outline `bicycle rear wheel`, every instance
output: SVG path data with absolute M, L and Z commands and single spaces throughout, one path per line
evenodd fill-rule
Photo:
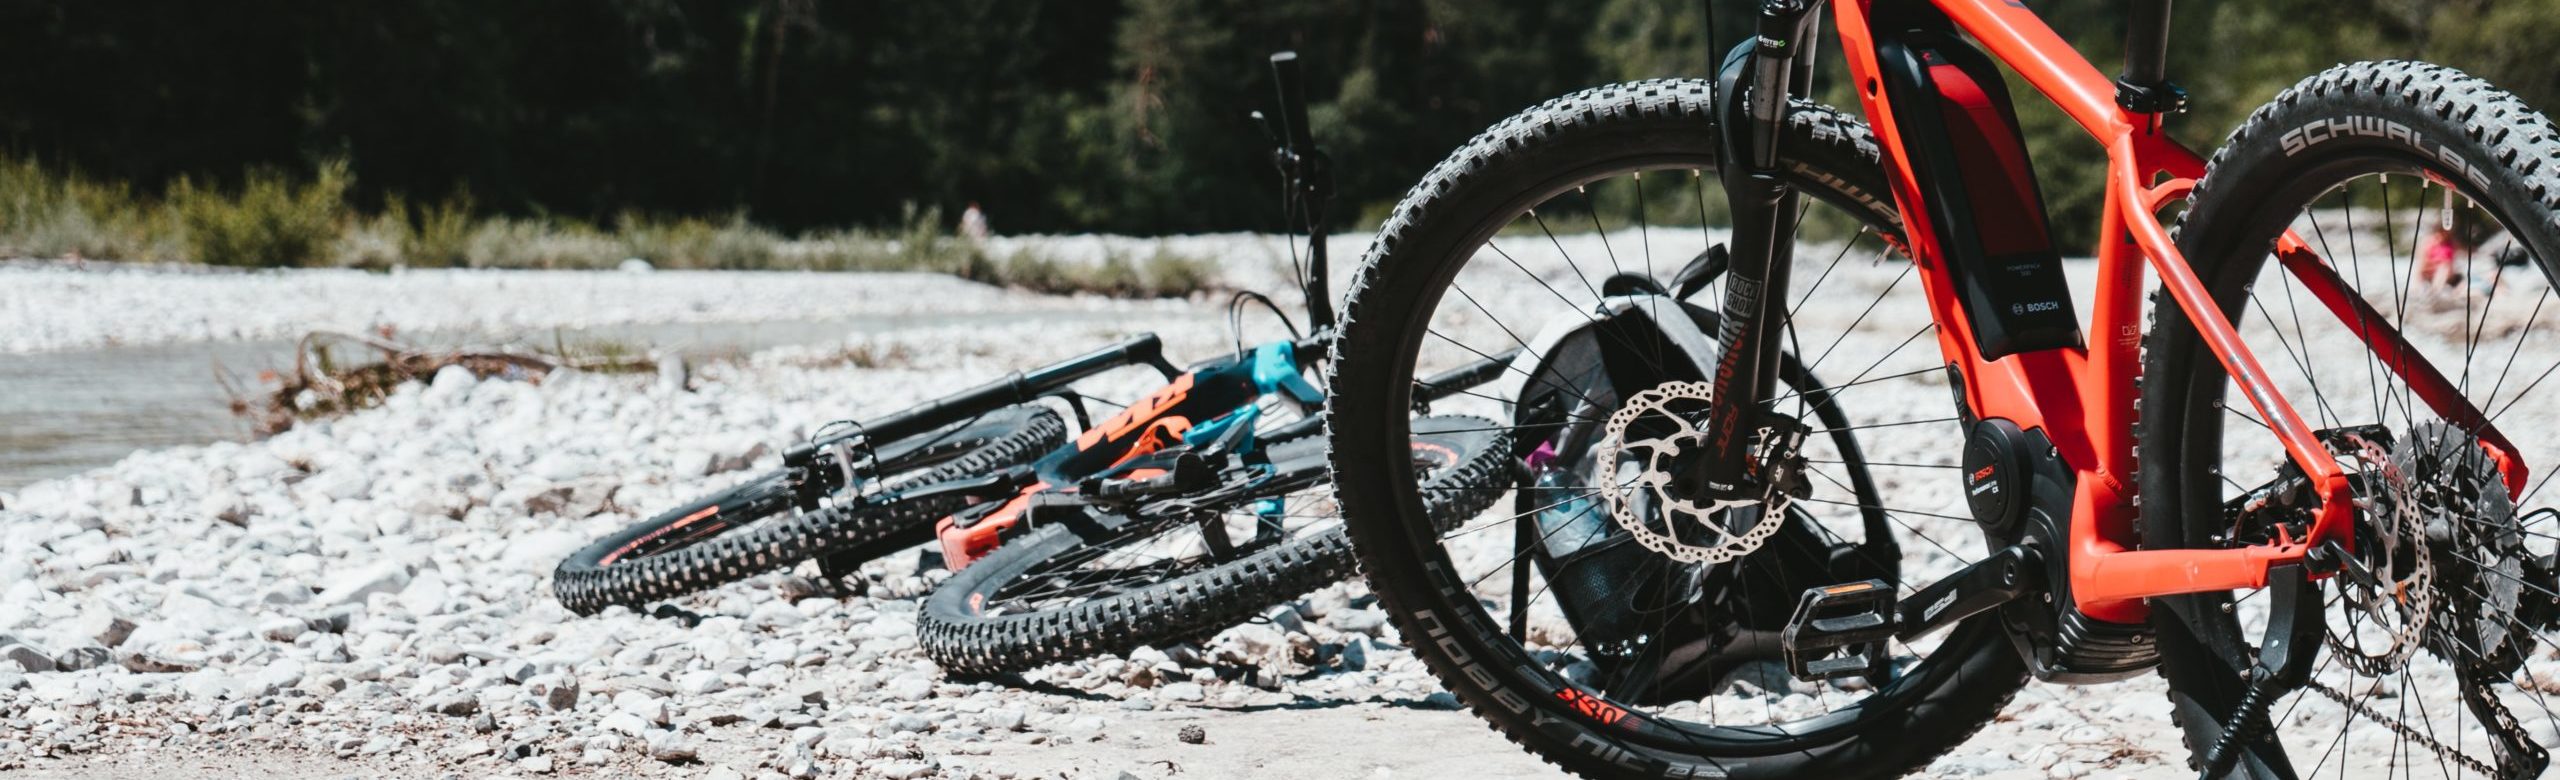
M 2547 638 L 2560 589 L 2553 572 L 2554 514 L 2530 511 L 2560 460 L 2560 406 L 2541 394 L 2560 367 L 2560 341 L 2548 335 L 2560 247 L 2560 131 L 2512 96 L 2453 70 L 2414 62 L 2339 65 L 2284 92 L 2235 131 L 2194 191 L 2179 237 L 2181 251 L 2296 412 L 2323 435 L 2354 483 L 2358 518 L 2353 570 L 2321 581 L 2312 593 L 2322 634 L 2306 687 L 2271 702 L 2268 721 L 2244 724 L 2231 746 L 2250 750 L 2234 771 L 2241 776 L 2538 776 L 2549 760 L 2533 722 L 2553 719 L 2540 672 L 2518 671 L 2553 658 Z M 2160 297 L 2146 345 L 2140 453 L 2144 544 L 2150 548 L 2230 547 L 2302 532 L 2319 499 L 2304 492 L 2266 421 L 2229 378 L 2172 301 Z M 2233 728 L 2277 599 L 2266 589 L 2156 599 L 2153 621 L 2176 715 L 2199 760 Z M 2343 295 L 2326 300 L 2269 247 L 2289 227 L 2344 281 Z M 2431 365 L 2481 418 L 2441 411 L 2406 368 Z M 2489 455 L 2496 439 L 2535 476 L 2530 484 L 2510 484 Z M 2382 346 L 2378 325 L 2406 336 L 2409 351 Z M 2372 313 L 2348 315 L 2330 303 L 2359 303 Z
M 1354 559 L 1328 495 L 1323 437 L 1311 435 L 1267 444 L 1272 469 L 1209 518 L 1107 518 L 1105 529 L 1050 525 L 1009 543 L 955 574 L 928 597 L 918 621 L 921 643 L 927 655 L 955 675 L 985 675 L 1017 672 L 1067 660 L 1199 640 L 1353 573 Z M 1488 507 L 1509 475 L 1507 441 L 1491 421 L 1469 417 L 1418 418 L 1405 454 L 1444 498 L 1425 508 L 1432 517 L 1453 524 Z M 1222 545 L 1204 533 L 1203 523 L 1216 523 Z
M 610 534 L 567 556 L 554 571 L 553 592 L 573 613 L 592 614 L 614 605 L 635 607 L 732 582 L 829 553 L 883 553 L 928 541 L 934 521 L 966 506 L 967 498 L 958 494 L 901 499 L 899 491 L 982 474 L 1031 461 L 1064 442 L 1064 425 L 1054 411 L 1034 405 L 1005 408 L 930 432 L 878 445 L 866 495 L 846 495 L 814 511 L 796 511 L 788 471 L 772 471 Z

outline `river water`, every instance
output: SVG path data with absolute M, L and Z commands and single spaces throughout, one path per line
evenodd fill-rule
M 296 342 L 281 340 L 127 346 L 0 356 L 0 491 L 108 465 L 137 450 L 245 439 L 250 432 L 246 421 L 231 414 L 229 400 L 215 377 L 217 368 L 237 379 L 233 385 L 254 394 L 267 387 L 257 381 L 260 371 L 290 372 Z M 737 356 L 785 344 L 836 344 L 851 334 L 908 328 L 1004 321 L 1005 312 L 969 312 L 961 314 L 737 323 L 627 324 L 525 334 L 438 333 L 403 338 L 420 346 L 508 343 L 509 338 L 547 352 L 556 339 L 572 346 L 606 343 L 675 351 L 692 362 Z M 1118 317 L 1108 312 L 1043 314 L 1066 319 Z M 343 345 L 333 351 L 348 358 L 370 352 L 362 347 Z

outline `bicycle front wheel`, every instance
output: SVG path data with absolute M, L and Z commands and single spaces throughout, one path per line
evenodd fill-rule
M 1008 543 L 941 584 L 926 601 L 918 620 L 925 653 L 953 674 L 984 675 L 1025 671 L 1046 664 L 1204 639 L 1291 599 L 1349 576 L 1355 563 L 1325 484 L 1324 438 L 1312 435 L 1266 444 L 1272 469 L 1205 516 L 1157 520 L 1121 519 L 1109 530 L 1052 525 Z M 1485 509 L 1509 475 L 1507 440 L 1489 420 L 1467 417 L 1424 417 L 1413 422 L 1415 433 L 1400 458 L 1418 468 L 1437 495 L 1426 511 L 1450 524 Z
M 895 491 L 964 478 L 1031 461 L 1064 442 L 1064 424 L 1053 410 L 1026 404 L 1002 409 L 936 430 L 877 446 L 871 495 L 847 495 L 814 511 L 797 511 L 786 471 L 775 471 L 624 528 L 568 555 L 554 571 L 553 592 L 573 613 L 593 614 L 611 606 L 637 607 L 787 567 L 820 555 L 850 551 L 888 552 L 928 541 L 933 522 L 966 506 L 967 497 L 949 494 L 916 499 L 900 498 Z
M 1772 641 L 1805 589 L 1882 577 L 1905 594 L 1988 554 L 1962 500 L 1957 460 L 1963 435 L 1912 265 L 1896 253 L 1899 226 L 1867 128 L 1825 107 L 1798 105 L 1784 131 L 1781 170 L 1807 198 L 1796 227 L 1795 290 L 1766 304 L 1790 307 L 1785 382 L 1774 408 L 1806 425 L 1803 493 L 1781 517 L 1758 509 L 1751 534 L 1723 534 L 1746 515 L 1727 511 L 1670 534 L 1642 535 L 1669 510 L 1636 489 L 1660 470 L 1623 453 L 1702 434 L 1694 390 L 1700 333 L 1663 292 L 1679 265 L 1724 239 L 1727 212 L 1715 174 L 1719 136 L 1707 81 L 1648 81 L 1577 92 L 1504 121 L 1459 149 L 1414 188 L 1387 223 L 1354 285 L 1333 364 L 1331 433 L 1341 508 L 1372 587 L 1417 655 L 1476 712 L 1536 755 L 1588 776 L 1843 778 L 1896 776 L 1920 767 L 1986 723 L 2023 683 L 2024 668 L 1993 619 L 1975 618 L 1942 635 L 1884 648 L 1859 679 L 1803 682 L 1787 672 Z M 1425 521 L 1431 489 L 1397 461 L 1418 376 L 1516 349 L 1536 362 L 1504 376 L 1521 393 L 1475 392 L 1434 402 L 1434 411 L 1507 419 L 1534 482 L 1515 488 L 1509 507 L 1452 528 Z M 1615 328 L 1628 311 L 1646 314 L 1663 332 Z M 1717 550 L 1681 549 L 1696 534 L 1726 537 Z M 1598 369 L 1574 354 L 1611 355 Z M 1696 300 L 1722 301 L 1718 284 Z M 1625 436 L 1656 425 L 1645 442 Z

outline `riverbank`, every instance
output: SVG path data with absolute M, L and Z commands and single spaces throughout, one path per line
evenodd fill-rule
M 269 321 L 189 296 L 254 308 L 265 301 L 344 327 L 416 330 L 475 317 L 701 313 L 691 301 L 760 296 L 873 313 L 896 325 L 701 365 L 687 384 L 649 376 L 565 375 L 537 384 L 447 374 L 402 386 L 381 406 L 254 441 L 146 449 L 101 468 L 0 493 L 0 767 L 42 778 L 208 775 L 440 777 L 448 776 L 1224 778 L 1292 773 L 1378 777 L 1540 777 L 1552 772 L 1460 710 L 1355 582 L 1323 589 L 1198 645 L 1048 667 L 1007 685 L 947 679 L 915 649 L 915 599 L 938 577 L 930 551 L 905 551 L 864 566 L 853 592 L 825 593 L 800 575 L 771 575 L 674 601 L 664 613 L 570 617 L 550 596 L 549 570 L 563 553 L 641 517 L 774 466 L 780 448 L 832 420 L 875 414 L 1146 329 L 1160 331 L 1177 359 L 1211 355 L 1230 345 L 1221 300 L 1142 302 L 1044 298 L 931 277 L 808 274 L 270 273 L 125 273 L 24 271 L 101 297 L 67 310 L 99 343 L 200 338 Z M 2030 684 L 1985 731 L 1925 768 L 1925 777 L 2190 777 L 2161 682 L 2148 676 L 2089 689 Z M 1856 399 L 1861 419 L 1896 420 L 1945 403 L 1943 374 L 1886 366 Z M 1850 322 L 1856 353 L 1910 341 L 1924 308 L 1808 310 L 1807 323 Z M 1862 438 L 1874 462 L 1945 469 L 1957 453 L 1923 428 L 1878 427 Z M 1960 510 L 1954 483 L 1928 471 L 1886 474 L 1887 488 Z M 1825 290 L 1892 291 L 1902 265 L 1844 264 Z M 2389 742 L 2356 731 L 2350 773 L 2384 773 Z M 2308 698 L 2289 726 L 2338 734 L 2340 709 Z M 1906 527 L 1963 545 L 1976 533 L 1961 519 L 1915 516 Z M 1157 380 L 1129 370 L 1090 389 L 1121 401 Z M 199 322 L 169 329 L 117 306 L 193 311 Z M 1526 307 L 1549 290 L 1522 283 L 1478 293 Z M 1487 344 L 1502 335 L 1479 321 L 1451 332 Z M 1478 553 L 1504 555 L 1505 534 L 1478 534 Z M 577 285 L 622 286 L 621 298 L 578 294 Z M 2547 426 L 2553 411 L 2528 407 L 2517 423 Z M 2531 661 L 2532 674 L 2560 674 L 2548 650 Z M 2443 681 L 2414 677 L 2417 701 Z M 1782 698 L 1736 685 L 1732 698 Z M 372 309 L 333 316 L 326 303 Z

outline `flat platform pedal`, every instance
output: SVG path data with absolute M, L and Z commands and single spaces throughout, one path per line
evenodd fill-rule
M 1893 586 L 1880 578 L 1806 589 L 1782 637 L 1785 659 L 1791 675 L 1802 681 L 1834 680 L 1851 677 L 1874 677 L 1883 673 L 1890 660 L 1889 641 L 1894 637 L 1897 596 Z

